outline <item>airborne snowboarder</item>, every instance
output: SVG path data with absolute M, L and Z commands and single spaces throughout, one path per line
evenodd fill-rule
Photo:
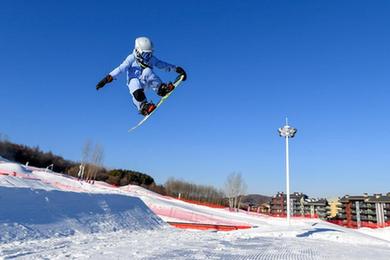
M 183 68 L 165 62 L 160 60 L 153 55 L 153 43 L 148 37 L 139 37 L 135 39 L 135 46 L 133 51 L 122 63 L 99 82 L 96 86 L 96 91 L 103 87 L 108 83 L 112 82 L 119 74 L 125 71 L 127 72 L 127 85 L 132 96 L 132 99 L 134 104 L 142 115 L 146 116 L 150 114 L 156 109 L 156 105 L 148 101 L 145 95 L 145 90 L 150 88 L 154 90 L 159 96 L 164 97 L 174 89 L 175 85 L 170 82 L 165 83 L 154 73 L 153 68 L 155 67 L 169 72 L 174 71 L 181 75 L 183 81 L 186 81 L 186 73 Z

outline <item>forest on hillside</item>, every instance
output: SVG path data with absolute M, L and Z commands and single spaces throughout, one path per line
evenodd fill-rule
M 131 170 L 115 169 L 110 170 L 105 168 L 100 160 L 97 164 L 97 160 L 88 160 L 84 158 L 81 163 L 65 159 L 61 156 L 53 154 L 51 151 L 47 152 L 42 151 L 38 146 L 34 147 L 13 143 L 7 140 L 0 140 L 0 154 L 3 158 L 27 165 L 39 168 L 47 168 L 56 172 L 62 173 L 77 177 L 80 168 L 80 164 L 85 164 L 85 176 L 90 176 L 91 179 L 106 182 L 118 186 L 122 186 L 130 184 L 145 186 L 155 185 L 155 183 L 153 178 L 147 174 Z M 97 158 L 97 155 L 102 156 L 102 149 L 96 149 L 91 156 L 93 158 Z

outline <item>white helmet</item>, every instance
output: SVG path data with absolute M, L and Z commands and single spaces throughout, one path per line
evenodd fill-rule
M 135 46 L 134 51 L 137 58 L 138 59 L 142 61 L 147 61 L 151 58 L 153 50 L 153 44 L 149 38 L 147 37 L 139 37 L 135 39 Z

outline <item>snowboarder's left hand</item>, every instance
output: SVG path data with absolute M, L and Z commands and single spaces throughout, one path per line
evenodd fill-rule
M 187 77 L 186 73 L 183 68 L 179 67 L 176 67 L 176 72 L 181 75 L 183 76 L 183 81 L 185 81 Z
M 96 90 L 98 90 L 103 87 L 104 87 L 105 84 L 112 82 L 113 78 L 111 75 L 107 75 L 105 78 L 100 81 L 99 82 L 96 86 Z

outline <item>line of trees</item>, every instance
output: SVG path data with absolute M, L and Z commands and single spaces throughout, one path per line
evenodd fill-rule
M 128 170 L 116 169 L 108 172 L 106 182 L 119 186 L 129 185 L 130 184 L 137 185 L 145 187 L 155 184 L 154 179 L 150 176 L 149 175 L 134 171 Z
M 219 190 L 212 186 L 195 184 L 193 183 L 181 180 L 177 180 L 173 178 L 169 178 L 164 185 L 166 194 L 175 197 L 179 197 L 185 199 L 218 204 L 223 205 L 226 203 L 225 198 L 223 191 Z
M 122 186 L 131 184 L 154 188 L 158 191 L 163 191 L 162 187 L 156 185 L 153 178 L 147 174 L 131 170 L 117 169 L 108 170 L 103 166 L 104 150 L 100 144 L 93 145 L 91 141 L 87 141 L 84 145 L 82 151 L 82 158 L 81 162 L 77 162 L 66 160 L 62 157 L 56 155 L 51 152 L 42 152 L 39 147 L 30 147 L 25 145 L 15 144 L 9 141 L 0 134 L 0 156 L 10 160 L 40 168 L 45 168 L 50 167 L 53 171 L 67 174 L 75 177 L 79 177 L 78 174 L 81 168 L 80 164 L 84 166 L 84 173 L 83 180 L 93 183 L 94 180 L 103 181 L 118 186 Z
M 230 174 L 227 177 L 223 191 L 212 186 L 195 184 L 187 181 L 179 180 L 172 178 L 168 179 L 164 185 L 165 191 L 166 194 L 171 196 L 184 198 L 185 199 L 194 200 L 202 202 L 207 202 L 222 205 L 229 206 L 230 210 L 234 211 L 238 211 L 241 207 L 241 202 L 245 195 L 247 188 L 247 186 L 241 174 L 242 173 L 234 172 Z
M 53 171 L 60 172 L 65 172 L 72 167 L 75 163 L 71 161 L 67 160 L 60 156 L 55 155 L 51 152 L 42 152 L 38 146 L 32 148 L 25 145 L 15 144 L 5 139 L 6 140 L 0 140 L 0 156 L 4 157 L 4 158 L 18 162 L 22 164 L 27 164 L 35 166 L 41 168 L 45 168 L 53 165 L 52 167 Z

